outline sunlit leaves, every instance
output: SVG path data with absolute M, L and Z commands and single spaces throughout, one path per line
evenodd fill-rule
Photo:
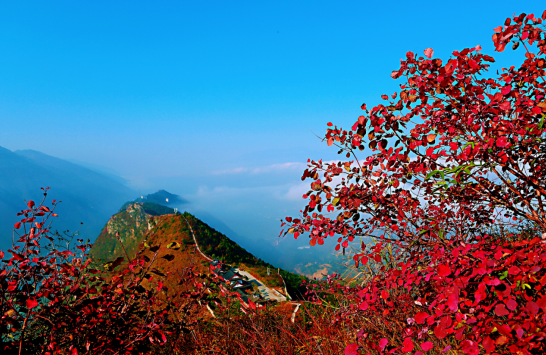
M 432 58 L 434 52 L 432 48 L 428 48 L 424 50 L 424 53 L 427 58 Z

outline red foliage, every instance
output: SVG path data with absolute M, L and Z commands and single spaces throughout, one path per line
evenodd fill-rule
M 22 232 L 12 249 L 7 251 L 10 257 L 0 250 L 0 294 L 0 353 L 33 353 L 56 354 L 64 353 L 109 354 L 129 354 L 148 353 L 152 346 L 167 342 L 166 336 L 185 331 L 192 320 L 175 318 L 171 312 L 189 313 L 188 304 L 175 304 L 168 295 L 161 279 L 152 277 L 148 272 L 154 261 L 143 256 L 129 261 L 123 269 L 115 274 L 105 274 L 92 266 L 86 254 L 90 246 L 79 239 L 75 249 L 69 249 L 70 240 L 50 232 L 50 217 L 54 216 L 55 201 L 51 209 L 44 205 L 45 198 L 38 207 L 32 200 L 27 203 L 29 208 L 18 213 L 23 219 L 14 226 Z M 196 291 L 180 292 L 181 296 L 190 299 L 202 298 L 204 289 Z M 124 262 L 122 257 L 107 265 L 112 269 Z
M 542 22 L 546 17 L 546 10 L 541 19 L 524 14 L 508 19 L 496 29 L 492 40 L 500 53 L 511 40 L 515 50 L 521 43 L 526 52 L 522 65 L 502 70 L 498 77 L 484 77 L 494 57 L 481 53 L 481 46 L 455 51 L 446 62 L 434 57 L 430 47 L 422 58 L 409 51 L 398 69 L 391 74 L 394 79 L 405 78 L 399 94 L 381 96 L 387 103 L 378 105 L 369 110 L 362 104 L 363 114 L 348 131 L 329 122 L 324 139 L 351 160 L 334 162 L 310 161 L 302 177 L 312 179 L 311 190 L 303 196 L 309 201 L 301 216 L 284 220 L 295 237 L 309 233 L 311 246 L 328 237 L 338 237 L 336 249 L 345 251 L 357 237 L 374 239 L 376 243 L 353 254 L 354 265 L 368 276 L 362 287 L 337 288 L 330 284 L 330 292 L 340 292 L 353 299 L 368 318 L 384 319 L 383 324 L 406 323 L 403 333 L 391 341 L 372 331 L 361 344 L 380 353 L 398 349 L 403 352 L 441 351 L 453 348 L 468 354 L 503 352 L 530 354 L 545 352 L 546 295 L 544 291 L 546 253 L 541 235 L 546 236 L 546 163 L 546 102 L 545 98 L 546 36 Z M 356 154 L 366 149 L 366 144 L 372 153 L 360 161 Z

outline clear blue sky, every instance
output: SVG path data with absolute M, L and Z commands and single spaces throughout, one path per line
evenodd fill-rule
M 546 6 L 543 1 L 474 1 L 432 1 L 122 1 L 3 1 L 0 7 L 0 146 L 10 149 L 35 149 L 54 156 L 107 166 L 129 180 L 132 187 L 148 192 L 164 187 L 188 198 L 208 202 L 201 207 L 223 216 L 230 227 L 248 235 L 264 224 L 247 222 L 260 209 L 265 209 L 264 218 L 279 219 L 300 209 L 304 202 L 291 198 L 299 195 L 302 164 L 308 158 L 335 158 L 335 153 L 311 134 L 323 134 L 328 120 L 348 127 L 359 116 L 361 103 L 377 104 L 380 95 L 395 92 L 398 83 L 389 77 L 407 50 L 421 53 L 427 47 L 435 48 L 435 56 L 446 59 L 453 50 L 482 45 L 484 53 L 492 54 L 508 66 L 517 58 L 509 50 L 502 54 L 494 53 L 491 38 L 494 28 L 515 12 L 533 12 L 539 17 Z M 276 221 L 267 227 L 268 235 L 279 234 Z

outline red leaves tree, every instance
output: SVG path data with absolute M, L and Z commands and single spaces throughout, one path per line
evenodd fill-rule
M 525 13 L 508 20 L 496 29 L 493 39 L 497 51 L 502 52 L 510 41 L 514 50 L 521 46 L 525 52 L 525 60 L 520 66 L 503 69 L 498 76 L 491 76 L 488 70 L 494 58 L 481 52 L 480 46 L 453 52 L 447 62 L 433 56 L 432 48 L 424 50 L 425 58 L 410 52 L 390 77 L 401 80 L 400 92 L 381 96 L 385 102 L 370 109 L 362 104 L 363 113 L 349 130 L 329 123 L 324 139 L 331 146 L 335 145 L 348 160 L 334 162 L 310 161 L 301 179 L 313 179 L 310 191 L 303 197 L 309 200 L 301 217 L 285 219 L 295 237 L 309 232 L 310 245 L 321 244 L 328 236 L 339 238 L 336 250 L 348 248 L 355 238 L 373 238 L 377 243 L 366 249 L 364 245 L 353 257 L 356 267 L 367 263 L 370 278 L 358 295 L 366 311 L 388 317 L 394 308 L 405 309 L 397 316 L 421 320 L 397 340 L 401 351 L 413 351 L 417 333 L 423 338 L 424 321 L 435 333 L 435 347 L 443 344 L 446 337 L 454 338 L 459 349 L 465 353 L 492 352 L 497 348 L 532 353 L 544 351 L 545 300 L 542 264 L 546 255 L 541 237 L 546 237 L 546 141 L 546 112 L 545 85 L 546 51 L 545 12 L 540 19 Z M 387 348 L 377 345 L 378 338 L 367 340 L 370 347 L 380 352 Z M 368 146 L 372 154 L 359 157 Z M 417 351 L 431 349 L 431 342 Z
M 15 224 L 14 234 L 19 235 L 13 248 L 4 253 L 0 250 L 0 353 L 41 354 L 130 354 L 149 353 L 153 346 L 165 344 L 168 335 L 175 336 L 181 332 L 188 331 L 188 326 L 193 320 L 184 317 L 197 299 L 203 298 L 204 288 L 198 291 L 180 292 L 180 296 L 191 301 L 174 303 L 160 277 L 153 277 L 149 272 L 160 246 L 153 246 L 149 249 L 156 253 L 152 260 L 143 255 L 127 262 L 120 258 L 108 264 L 111 271 L 124 262 L 124 268 L 114 273 L 106 273 L 94 268 L 87 256 L 90 245 L 79 240 L 75 249 L 70 248 L 71 240 L 50 232 L 50 218 L 56 216 L 54 212 L 56 204 L 54 199 L 51 208 L 43 204 L 45 200 L 37 207 L 33 201 L 28 201 L 28 208 L 19 213 L 23 220 Z M 192 280 L 194 273 L 185 273 L 185 278 Z

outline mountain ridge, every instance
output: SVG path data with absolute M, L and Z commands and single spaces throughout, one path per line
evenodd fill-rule
M 153 245 L 164 246 L 170 243 L 178 243 L 180 250 L 194 254 L 196 249 L 193 241 L 192 230 L 200 248 L 204 254 L 213 259 L 219 260 L 237 267 L 241 267 L 263 281 L 269 286 L 276 288 L 284 288 L 282 280 L 286 282 L 289 292 L 298 294 L 302 291 L 298 288 L 305 277 L 278 268 L 256 257 L 226 236 L 220 233 L 189 213 L 174 213 L 173 209 L 155 204 L 154 208 L 157 210 L 163 207 L 165 212 L 154 216 L 146 212 L 145 203 L 135 202 L 130 204 L 123 210 L 114 215 L 103 228 L 89 254 L 95 263 L 104 264 L 112 261 L 120 257 L 133 259 L 144 249 Z M 173 270 L 177 270 L 177 264 L 174 260 L 169 267 Z M 206 259 L 202 258 L 201 262 L 207 263 Z

